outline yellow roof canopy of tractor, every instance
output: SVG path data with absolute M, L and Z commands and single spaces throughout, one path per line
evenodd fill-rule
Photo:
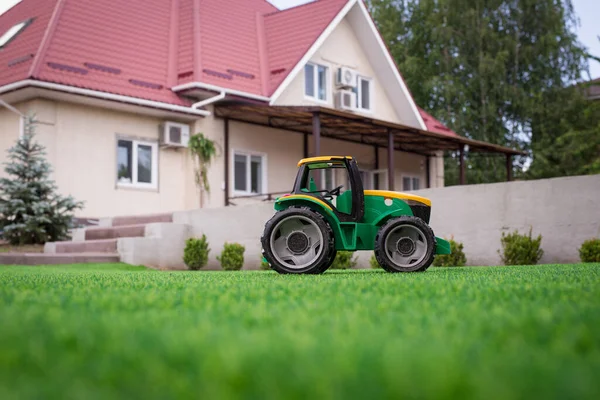
M 314 157 L 301 159 L 298 163 L 298 167 L 305 164 L 310 163 L 317 162 L 336 161 L 340 161 L 346 159 L 351 159 L 354 157 L 350 156 L 317 156 L 319 157 Z

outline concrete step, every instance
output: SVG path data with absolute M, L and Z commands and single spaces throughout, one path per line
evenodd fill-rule
M 66 253 L 56 254 L 34 253 L 0 253 L 0 265 L 42 265 L 65 264 L 98 263 L 116 263 L 120 261 L 119 255 L 115 253 Z
M 70 241 L 56 242 L 50 242 L 45 244 L 44 249 L 45 254 L 77 253 L 117 253 L 117 239 L 104 239 L 102 240 L 93 240 L 77 242 Z
M 144 237 L 146 224 L 139 224 L 137 225 L 126 225 L 110 227 L 94 227 L 86 228 L 84 232 L 84 240 L 95 240 L 112 239 L 126 237 Z
M 138 225 L 151 223 L 172 222 L 173 220 L 173 213 L 164 213 L 162 214 L 154 214 L 131 216 L 122 216 L 110 218 L 104 218 L 99 220 L 99 226 L 104 227 L 112 226 L 114 227 L 119 226 L 134 225 Z

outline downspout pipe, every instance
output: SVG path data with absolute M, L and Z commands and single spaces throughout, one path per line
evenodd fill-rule
M 192 110 L 193 109 L 197 109 L 214 103 L 218 101 L 223 100 L 226 96 L 226 92 L 222 91 L 217 95 L 209 98 L 195 103 L 191 105 Z
M 23 138 L 24 134 L 24 125 L 25 115 L 23 114 L 17 109 L 0 98 L 0 105 L 2 105 L 12 112 L 19 115 L 19 139 Z

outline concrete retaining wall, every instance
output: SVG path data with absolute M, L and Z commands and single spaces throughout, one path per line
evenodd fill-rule
M 495 265 L 502 264 L 497 251 L 500 247 L 501 232 L 507 232 L 515 229 L 525 233 L 532 226 L 534 235 L 543 234 L 542 246 L 545 251 L 541 263 L 556 263 L 579 262 L 578 249 L 584 240 L 594 237 L 600 237 L 600 175 L 549 179 L 545 180 L 462 186 L 422 190 L 416 193 L 432 199 L 432 214 L 431 225 L 437 236 L 454 238 L 463 243 L 469 265 Z M 255 205 L 248 205 L 215 209 L 203 209 L 174 213 L 173 222 L 192 226 L 192 236 L 207 235 L 211 249 L 209 269 L 218 267 L 216 256 L 221 250 L 225 242 L 238 242 L 246 247 L 245 269 L 257 269 L 260 262 L 260 237 L 265 223 L 274 213 L 271 202 Z M 367 267 L 371 252 L 359 252 L 359 267 Z

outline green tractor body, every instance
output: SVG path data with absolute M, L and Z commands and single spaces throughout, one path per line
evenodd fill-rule
M 381 190 L 363 190 L 362 179 L 356 162 L 352 157 L 330 156 L 305 159 L 298 162 L 299 168 L 292 193 L 278 198 L 274 206 L 277 213 L 265 226 L 265 231 L 261 239 L 264 256 L 273 269 L 281 273 L 322 273 L 332 264 L 336 251 L 373 250 L 380 265 L 389 272 L 403 272 L 424 271 L 431 263 L 435 254 L 450 254 L 450 244 L 445 240 L 434 236 L 429 224 L 431 205 L 430 199 L 410 194 Z M 345 184 L 332 188 L 337 181 Z M 345 185 L 347 190 L 341 192 Z

